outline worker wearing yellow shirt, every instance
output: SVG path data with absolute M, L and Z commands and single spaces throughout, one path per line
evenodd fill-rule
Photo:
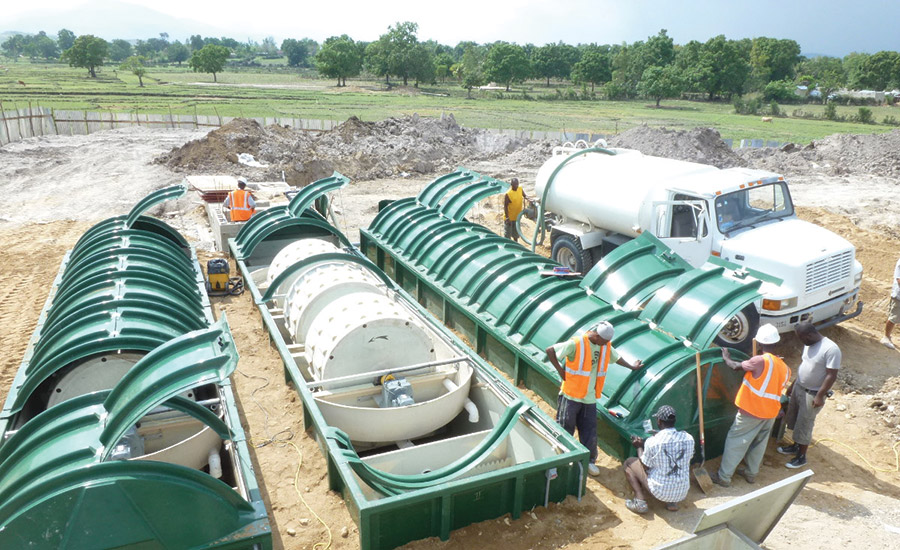
M 510 190 L 504 195 L 504 237 L 509 238 L 517 242 L 519 235 L 516 226 L 516 220 L 523 209 L 526 198 L 524 191 L 520 186 L 517 178 L 512 178 L 510 182 L 511 186 Z

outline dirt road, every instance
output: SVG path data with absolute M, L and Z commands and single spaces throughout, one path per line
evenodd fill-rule
M 801 216 L 842 234 L 857 246 L 858 257 L 866 268 L 862 291 L 867 310 L 860 318 L 824 332 L 841 346 L 845 358 L 834 395 L 819 418 L 809 458 L 814 478 L 765 543 L 769 549 L 865 546 L 869 550 L 900 548 L 900 480 L 891 446 L 900 439 L 900 354 L 878 345 L 892 270 L 900 251 L 896 220 L 900 214 L 900 201 L 895 201 L 897 182 L 888 178 L 815 175 L 795 178 L 793 192 Z M 99 133 L 89 136 L 41 138 L 0 148 L 0 192 L 9 206 L 0 215 L 0 266 L 0 321 L 4 323 L 6 352 L 0 360 L 0 392 L 6 395 L 63 255 L 92 223 L 125 212 L 151 190 L 181 181 L 181 175 L 149 162 L 158 155 L 199 135 L 183 131 L 134 129 Z M 331 530 L 334 549 L 358 548 L 357 531 L 340 497 L 328 491 L 324 460 L 314 442 L 304 434 L 297 394 L 283 383 L 281 363 L 261 328 L 257 311 L 246 294 L 216 301 L 217 310 L 226 312 L 242 358 L 235 379 L 247 431 L 259 444 L 275 436 L 276 442 L 254 449 L 256 467 L 269 506 L 278 548 L 301 549 L 330 539 L 317 514 Z M 589 480 L 586 498 L 537 509 L 514 521 L 502 517 L 453 532 L 450 541 L 424 540 L 407 545 L 414 549 L 511 548 L 646 548 L 678 538 L 693 527 L 701 511 L 753 489 L 739 478 L 730 489 L 717 488 L 708 497 L 693 487 L 683 510 L 673 514 L 655 506 L 646 518 L 634 515 L 623 506 L 627 486 L 617 461 L 601 457 L 601 477 Z M 431 176 L 356 181 L 334 199 L 352 241 L 374 215 L 378 199 L 406 197 L 415 193 Z M 207 254 L 211 244 L 199 202 L 193 197 L 175 202 L 162 216 Z M 535 169 L 509 155 L 470 166 L 497 178 L 517 175 L 530 192 Z M 791 474 L 771 445 L 756 486 L 771 483 Z M 499 230 L 499 201 L 495 196 L 474 211 L 474 220 Z M 799 343 L 791 336 L 779 347 L 791 366 L 798 365 Z M 293 481 L 299 464 L 297 491 Z

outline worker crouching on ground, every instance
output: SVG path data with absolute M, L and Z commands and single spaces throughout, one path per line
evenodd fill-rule
M 577 427 L 580 443 L 590 451 L 589 475 L 598 476 L 600 472 L 595 463 L 598 455 L 597 442 L 597 416 L 596 403 L 600 397 L 610 363 L 615 363 L 633 370 L 639 370 L 643 365 L 640 359 L 631 364 L 622 358 L 611 344 L 615 329 L 609 322 L 603 321 L 582 335 L 547 348 L 546 353 L 550 362 L 558 372 L 563 381 L 558 399 L 557 422 L 570 434 L 574 434 Z M 565 368 L 559 363 L 560 358 L 565 361 Z
M 224 203 L 224 209 L 230 212 L 230 221 L 235 222 L 247 221 L 255 212 L 256 203 L 250 191 L 245 190 L 247 185 L 245 178 L 238 178 L 238 189 L 230 192 L 227 197 Z
M 678 511 L 678 503 L 686 498 L 690 484 L 690 461 L 694 452 L 694 441 L 691 435 L 686 432 L 675 429 L 676 415 L 674 408 L 668 405 L 662 405 L 655 415 L 659 432 L 645 440 L 637 436 L 632 436 L 632 443 L 636 449 L 638 457 L 627 458 L 623 465 L 625 475 L 635 494 L 635 499 L 626 500 L 626 507 L 633 512 L 641 514 L 648 512 L 647 493 L 665 504 L 667 510 Z
M 773 425 L 781 409 L 781 396 L 791 376 L 791 371 L 781 357 L 774 355 L 775 346 L 780 340 L 779 332 L 772 324 L 763 324 L 758 330 L 756 337 L 762 353 L 742 362 L 733 361 L 727 349 L 722 348 L 722 355 L 727 365 L 733 369 L 744 371 L 744 377 L 735 399 L 738 411 L 726 438 L 723 455 L 719 469 L 710 475 L 711 480 L 720 486 L 729 487 L 735 471 L 743 476 L 748 483 L 755 483 Z M 745 460 L 746 468 L 738 469 L 741 460 Z
M 520 186 L 517 178 L 512 178 L 510 182 L 511 186 L 510 190 L 504 196 L 504 237 L 509 238 L 517 242 L 519 235 L 516 227 L 517 219 L 524 207 L 525 200 L 527 200 L 524 191 Z

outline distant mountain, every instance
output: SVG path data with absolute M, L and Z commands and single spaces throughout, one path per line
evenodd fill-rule
M 159 33 L 168 33 L 170 41 L 179 40 L 184 41 L 191 35 L 198 34 L 205 36 L 230 36 L 226 31 L 208 24 L 194 20 L 177 18 L 145 7 L 111 0 L 92 0 L 84 4 L 53 11 L 46 10 L 34 11 L 20 17 L 9 19 L 3 22 L 5 29 L 0 29 L 0 36 L 11 35 L 17 33 L 6 29 L 15 29 L 19 32 L 32 34 L 42 30 L 54 38 L 59 29 L 66 28 L 78 35 L 91 34 L 109 40 L 120 38 L 128 40 L 159 37 Z M 233 36 L 239 41 L 244 37 Z

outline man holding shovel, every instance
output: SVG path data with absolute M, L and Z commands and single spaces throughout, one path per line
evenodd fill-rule
M 738 471 L 748 483 L 754 483 L 761 464 L 772 427 L 781 407 L 781 395 L 792 373 L 783 360 L 774 354 L 775 345 L 781 339 L 778 331 L 772 324 L 763 324 L 758 330 L 756 338 L 762 353 L 742 362 L 733 361 L 727 349 L 721 349 L 726 364 L 734 370 L 744 370 L 744 377 L 734 402 L 738 411 L 726 439 L 722 460 L 718 471 L 710 475 L 711 480 L 720 486 L 729 487 L 733 476 L 742 458 L 746 463 L 746 468 Z

